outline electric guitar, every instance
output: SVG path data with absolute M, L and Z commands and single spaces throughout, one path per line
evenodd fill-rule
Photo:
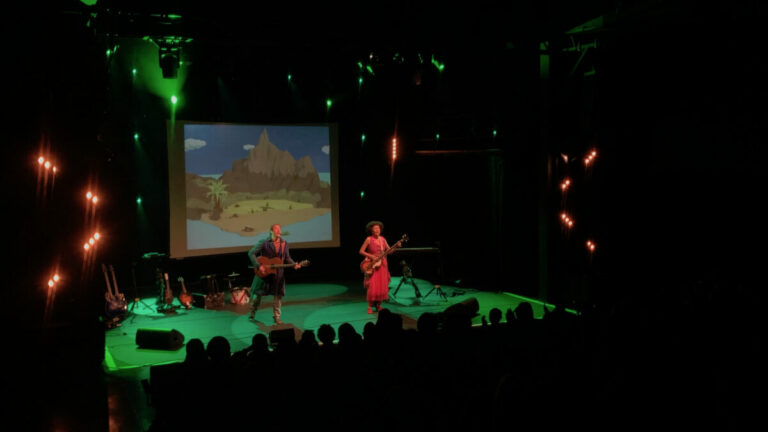
M 110 317 L 114 317 L 126 312 L 127 308 L 127 303 L 123 294 L 119 292 L 113 268 L 111 264 L 109 267 L 114 285 L 114 294 L 112 291 L 106 265 L 102 264 L 102 269 L 104 274 L 107 290 L 105 294 L 106 304 L 106 312 Z
M 372 259 L 367 257 L 361 262 L 360 267 L 362 273 L 367 277 L 372 275 L 375 269 L 379 267 L 382 263 L 382 259 L 387 255 L 393 252 L 396 248 L 400 247 L 403 243 L 408 241 L 408 237 L 405 233 L 396 243 L 386 250 L 379 255 L 376 259 Z
M 259 277 L 263 279 L 271 275 L 276 274 L 278 268 L 294 267 L 297 264 L 284 264 L 281 258 L 277 257 L 273 258 L 269 258 L 262 256 L 256 258 L 260 266 L 253 266 L 254 273 Z M 299 267 L 306 267 L 311 263 L 307 260 L 304 260 L 298 263 Z M 263 271 L 260 269 L 263 265 Z
M 182 305 L 187 309 L 191 308 L 192 297 L 186 290 L 183 277 L 179 276 L 178 280 L 181 284 L 182 291 L 179 296 L 179 300 Z

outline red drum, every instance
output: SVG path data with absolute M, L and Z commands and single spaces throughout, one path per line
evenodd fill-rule
M 249 289 L 243 288 L 233 288 L 230 293 L 230 302 L 237 305 L 248 304 L 250 301 L 249 293 Z

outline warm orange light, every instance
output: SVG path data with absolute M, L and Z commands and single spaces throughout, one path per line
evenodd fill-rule
M 591 155 L 593 158 L 596 157 L 597 152 L 594 150 L 591 152 Z
M 567 220 L 567 214 L 565 213 L 561 213 L 561 219 L 565 220 L 566 218 Z
M 89 250 L 90 246 L 88 243 L 85 243 L 84 246 L 83 246 L 86 251 Z
M 98 200 L 99 200 L 97 196 L 93 196 L 92 200 L 93 204 L 97 204 Z
M 565 183 L 566 185 L 570 185 L 570 181 L 569 179 L 565 179 Z
M 571 220 L 568 221 L 568 226 L 571 227 L 573 226 L 573 221 Z
M 45 168 L 48 169 L 51 167 L 51 163 L 48 161 L 47 160 L 44 164 Z
M 392 160 L 395 160 L 397 157 L 397 138 L 393 138 L 392 141 Z
M 97 233 L 95 233 L 93 237 L 94 237 L 94 239 L 98 241 L 100 239 L 100 235 L 97 231 Z
M 53 168 L 53 172 L 56 173 L 57 172 L 57 168 L 55 165 Z
M 60 276 L 57 274 L 56 273 L 53 277 L 53 279 L 56 283 L 57 282 L 60 280 Z
M 96 242 L 95 241 L 93 238 L 90 238 L 88 241 L 89 244 L 92 245 Z
M 93 194 L 89 191 L 88 193 L 87 191 L 86 197 L 89 201 L 93 196 Z
M 51 287 L 55 286 L 54 285 L 54 281 L 53 280 L 49 280 L 48 282 L 48 286 Z
M 40 156 L 37 160 L 40 165 L 42 165 L 45 161 L 44 157 Z

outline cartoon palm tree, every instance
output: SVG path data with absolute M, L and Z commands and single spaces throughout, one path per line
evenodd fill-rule
M 205 195 L 213 201 L 214 207 L 211 219 L 215 220 L 219 218 L 221 213 L 223 212 L 222 203 L 223 199 L 229 194 L 226 190 L 227 185 L 223 183 L 221 179 L 212 181 L 208 186 L 209 192 Z

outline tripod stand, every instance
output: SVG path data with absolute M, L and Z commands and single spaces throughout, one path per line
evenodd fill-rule
M 401 280 L 394 292 L 393 291 L 392 297 L 396 297 L 396 295 L 400 288 L 404 283 L 408 283 L 413 286 L 417 298 L 423 297 L 413 279 L 413 274 L 411 269 L 404 259 L 401 263 L 402 273 L 403 275 Z
M 433 291 L 436 291 L 436 294 L 443 298 L 443 299 L 447 301 L 447 297 L 440 287 L 440 285 L 434 285 L 434 286 L 424 297 L 425 300 Z
M 131 268 L 133 291 L 133 300 L 129 306 L 128 311 L 132 313 L 137 303 L 141 303 L 147 310 L 152 308 L 142 300 L 139 295 L 137 286 L 136 281 L 135 268 L 136 262 L 132 262 Z

